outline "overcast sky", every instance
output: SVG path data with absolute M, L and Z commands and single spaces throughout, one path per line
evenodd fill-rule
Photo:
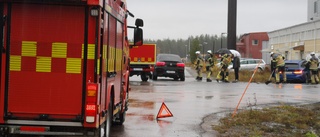
M 186 39 L 192 35 L 194 36 L 203 34 L 216 35 L 220 36 L 222 32 L 227 32 L 227 26 L 228 0 L 127 0 L 128 9 L 136 16 L 134 19 L 129 17 L 129 25 L 134 25 L 134 20 L 136 18 L 140 18 L 144 20 L 144 39 L 166 39 L 164 38 L 177 39 L 181 38 Z M 237 0 L 237 35 L 252 32 L 267 32 L 307 22 L 307 0 Z

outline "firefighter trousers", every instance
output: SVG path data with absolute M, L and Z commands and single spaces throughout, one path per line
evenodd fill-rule
M 314 84 L 318 84 L 319 82 L 318 70 L 311 70 L 311 83 Z
M 197 78 L 202 78 L 202 66 L 198 66 L 196 69 L 197 69 Z
M 228 81 L 228 77 L 229 73 L 228 66 L 224 65 L 223 65 L 220 70 L 216 78 L 218 80 L 223 80 Z
M 285 66 L 277 66 L 276 71 L 275 69 L 276 75 L 276 82 L 279 83 L 280 81 L 280 74 L 282 74 L 283 78 L 283 82 L 286 82 L 287 80 L 285 72 Z
M 212 71 L 213 68 L 210 66 L 206 66 L 207 79 L 211 79 Z

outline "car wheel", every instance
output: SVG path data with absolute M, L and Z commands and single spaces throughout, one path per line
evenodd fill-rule
M 185 77 L 184 76 L 180 78 L 180 81 L 185 81 Z
M 257 71 L 259 72 L 263 72 L 263 69 L 259 67 Z

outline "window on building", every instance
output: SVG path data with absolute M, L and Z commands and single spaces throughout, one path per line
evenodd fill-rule
M 314 13 L 318 13 L 318 4 L 316 0 L 314 3 Z
M 252 45 L 258 45 L 258 40 L 252 40 Z

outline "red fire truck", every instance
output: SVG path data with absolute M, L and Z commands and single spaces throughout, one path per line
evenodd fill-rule
M 134 45 L 143 45 L 142 28 L 144 22 L 140 19 L 136 19 L 135 26 L 127 26 L 127 17 L 133 16 L 127 9 L 126 0 L 0 0 L 0 44 L 1 48 L 0 65 L 1 69 L 0 76 L 0 136 L 10 136 L 14 134 L 35 135 L 55 135 L 68 136 L 73 135 L 86 136 L 109 136 L 111 124 L 122 124 L 125 120 L 125 116 L 128 105 L 129 67 L 129 47 L 127 33 L 127 28 L 134 28 Z
M 156 62 L 156 44 L 144 44 L 140 46 L 133 46 L 130 50 L 130 76 L 137 75 L 139 76 L 140 75 L 142 81 L 146 81 L 153 76 L 151 74 L 154 68 L 154 66 Z

